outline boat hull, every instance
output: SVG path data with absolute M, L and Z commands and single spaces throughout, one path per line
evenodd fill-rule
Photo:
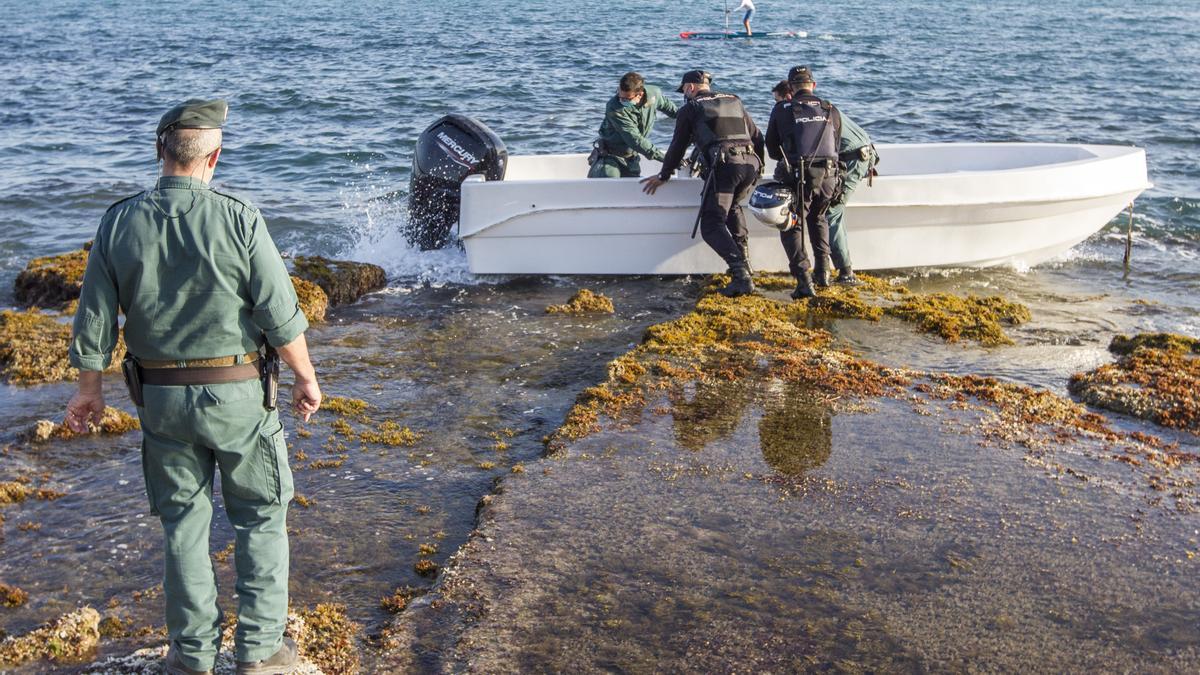
M 861 185 L 847 205 L 845 218 L 852 261 L 861 270 L 945 266 L 1033 266 L 1065 252 L 1103 227 L 1146 187 L 1145 158 L 1140 149 L 1105 146 L 1066 146 L 1110 149 L 1099 158 L 1068 161 L 1064 166 L 887 175 L 876 180 L 874 186 Z M 696 178 L 672 179 L 653 197 L 642 194 L 635 179 L 581 179 L 563 178 L 489 182 L 470 180 L 463 185 L 462 238 L 472 272 L 483 274 L 624 274 L 685 275 L 725 271 L 725 264 L 699 237 L 691 239 L 702 184 Z M 776 230 L 757 222 L 747 210 L 752 266 L 760 271 L 787 272 L 787 262 Z M 890 154 L 903 161 L 907 152 L 881 145 L 885 168 Z M 917 163 L 915 146 L 908 146 L 909 164 Z M 561 166 L 541 168 L 565 173 Z

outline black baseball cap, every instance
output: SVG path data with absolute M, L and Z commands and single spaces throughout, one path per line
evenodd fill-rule
M 685 73 L 679 86 L 676 91 L 683 92 L 683 85 L 690 83 L 695 84 L 702 84 L 711 83 L 712 79 L 711 75 L 706 71 L 698 70 L 691 70 Z
M 788 74 L 788 81 L 791 83 L 811 83 L 815 82 L 811 72 L 807 66 L 796 66 L 791 68 Z

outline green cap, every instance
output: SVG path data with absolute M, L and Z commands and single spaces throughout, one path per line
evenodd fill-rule
M 216 129 L 222 127 L 228 114 L 228 106 L 225 100 L 219 99 L 209 100 L 191 99 L 173 108 L 161 117 L 156 132 L 156 136 L 161 136 L 164 132 L 174 129 Z

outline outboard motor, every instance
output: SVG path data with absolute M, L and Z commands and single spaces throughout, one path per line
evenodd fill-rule
M 452 241 L 451 228 L 458 222 L 462 183 L 468 175 L 481 173 L 489 180 L 503 180 L 506 170 L 508 155 L 505 145 L 496 134 L 478 120 L 460 114 L 449 114 L 436 121 L 419 136 L 415 148 L 408 203 L 409 218 L 405 230 L 406 240 L 424 250 L 442 248 Z

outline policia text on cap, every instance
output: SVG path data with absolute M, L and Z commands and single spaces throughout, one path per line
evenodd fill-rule
M 166 112 L 158 125 L 157 148 L 163 170 L 154 188 L 117 202 L 103 215 L 89 257 L 69 350 L 70 363 L 80 370 L 78 390 L 67 406 L 66 423 L 77 432 L 99 420 L 105 408 L 100 373 L 109 365 L 118 334 L 118 309 L 125 314 L 124 334 L 131 360 L 125 370 L 143 429 L 142 460 L 150 509 L 160 517 L 164 533 L 166 623 L 171 644 L 164 670 L 170 673 L 203 673 L 212 670 L 221 639 L 221 618 L 209 548 L 214 471 L 219 469 L 226 512 L 236 534 L 238 616 L 235 650 L 239 673 L 281 672 L 296 660 L 295 645 L 283 637 L 288 601 L 289 552 L 285 519 L 293 491 L 282 426 L 269 394 L 270 377 L 263 377 L 264 348 L 274 347 L 296 376 L 291 405 L 306 419 L 320 406 L 321 394 L 303 335 L 308 325 L 287 272 L 258 209 L 243 200 L 214 190 L 208 185 L 221 152 L 221 129 L 228 111 L 224 101 L 191 100 Z

